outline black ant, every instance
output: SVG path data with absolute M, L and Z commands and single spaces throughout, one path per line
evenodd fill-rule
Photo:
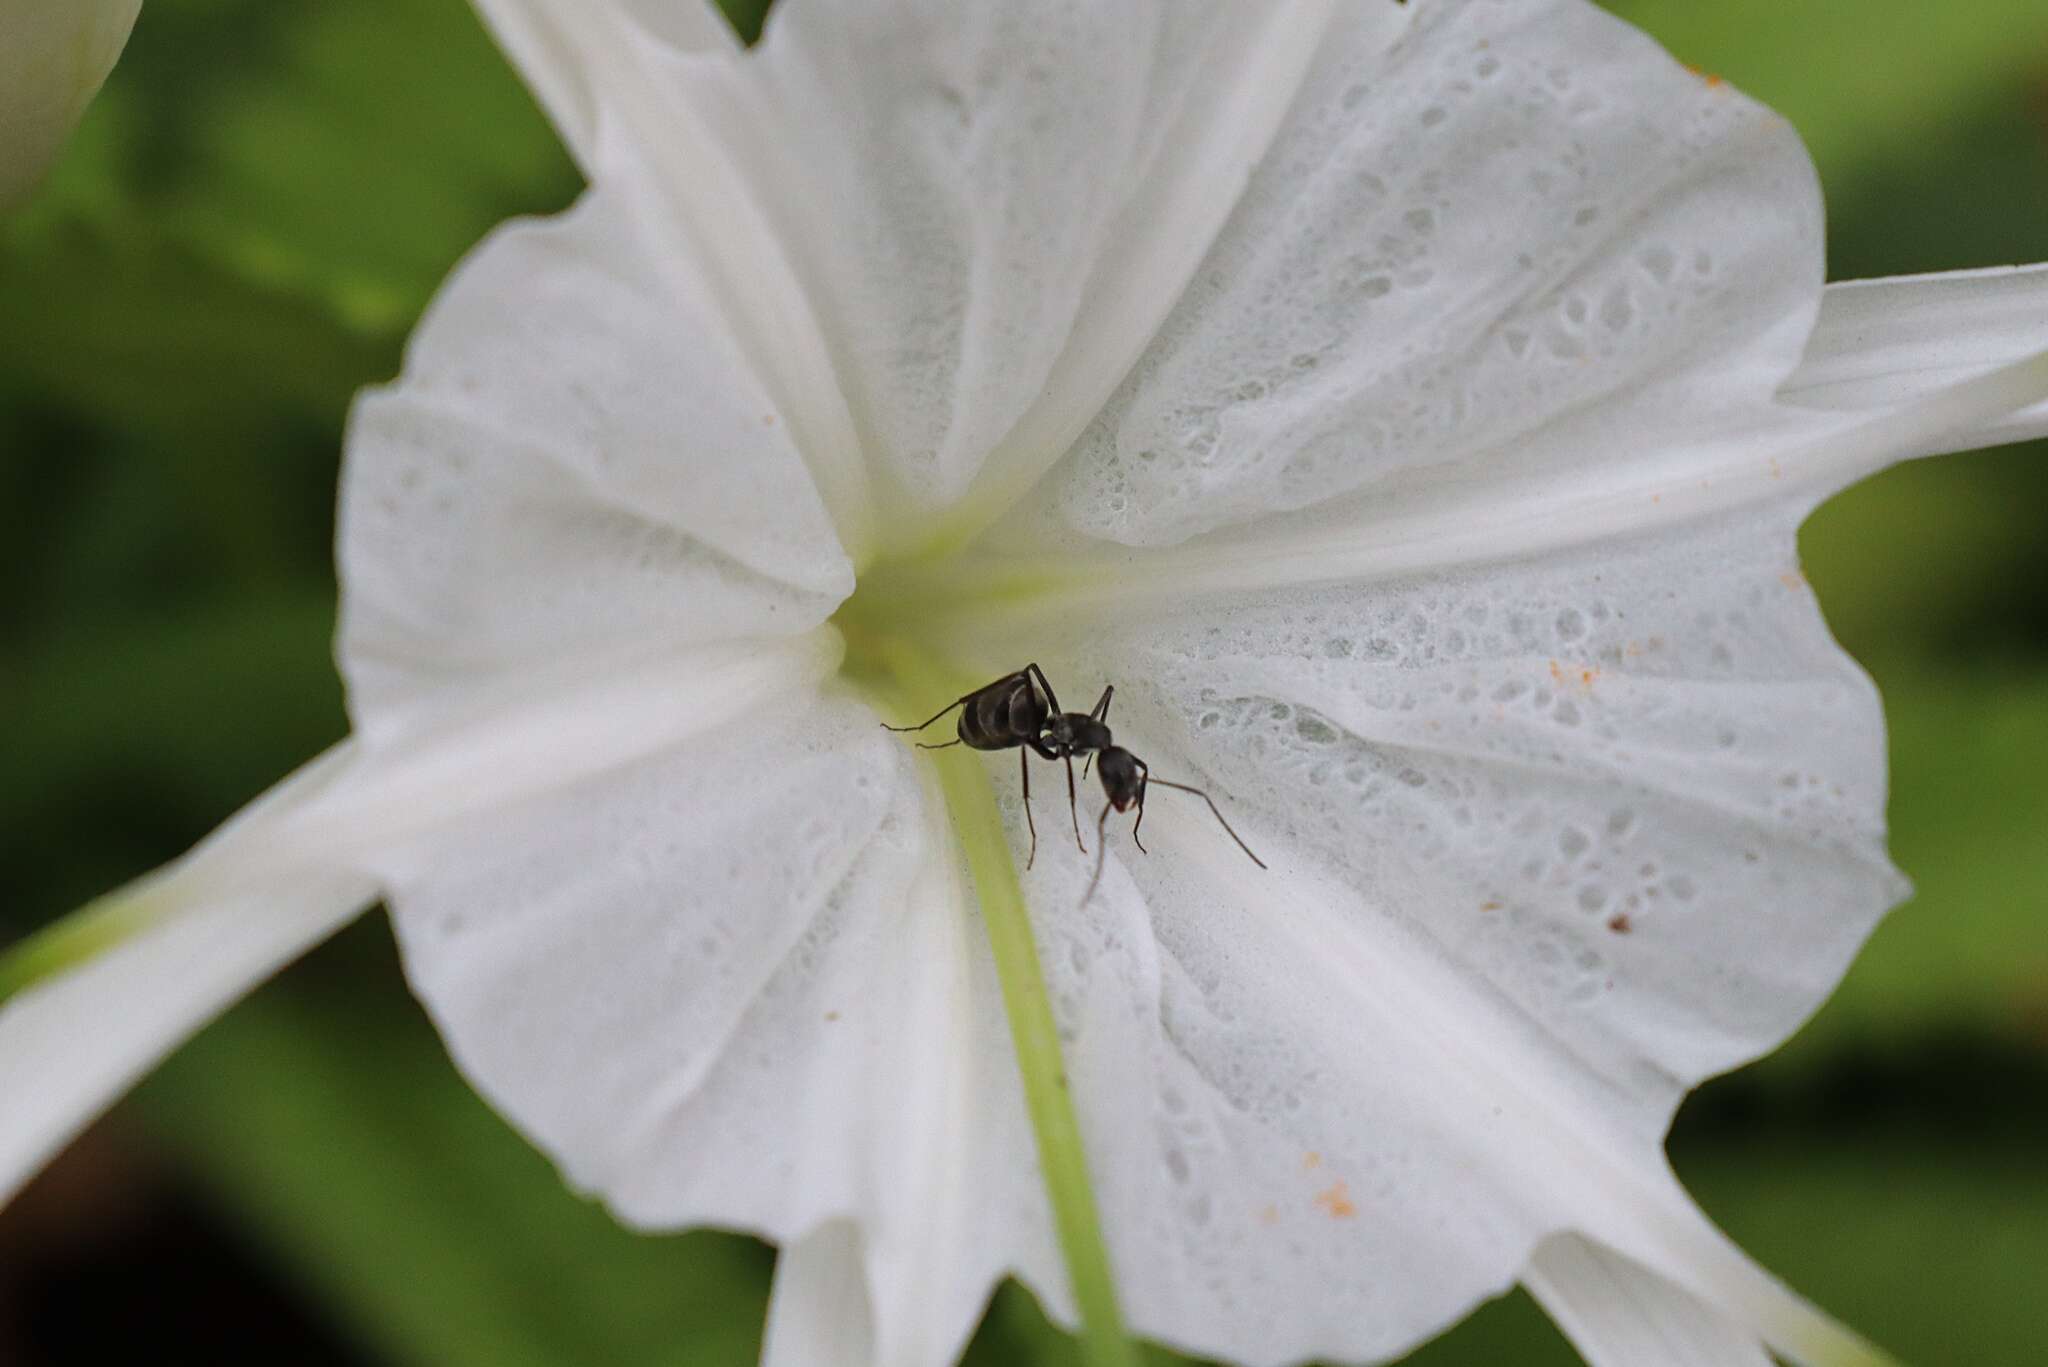
M 1019 747 L 1024 807 L 1031 839 L 1027 870 L 1035 859 L 1036 834 L 1030 811 L 1028 761 L 1030 752 L 1066 763 L 1070 805 L 1077 845 L 1086 854 L 1079 828 L 1072 756 L 1084 755 L 1084 771 L 1094 756 L 1100 755 L 1100 780 L 1108 800 L 1098 821 L 1098 861 L 1083 902 L 1092 896 L 1100 877 L 1106 848 L 1106 820 L 1111 811 L 1138 810 L 1132 837 L 1145 852 L 1136 835 L 1142 822 L 1146 789 L 1152 783 L 1201 796 L 1234 842 L 1261 870 L 1267 867 L 1234 830 L 1205 790 L 1150 776 L 1149 765 L 1113 741 L 1105 719 L 1115 687 L 1108 685 L 1089 714 L 1061 712 L 1053 689 L 1040 667 L 1034 663 L 961 697 L 916 727 L 884 727 L 895 732 L 923 731 L 956 708 L 961 708 L 956 740 L 936 745 L 919 742 L 920 748 L 938 749 L 961 743 L 985 752 Z

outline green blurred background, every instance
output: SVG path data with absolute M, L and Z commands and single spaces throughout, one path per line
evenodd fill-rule
M 127 53 L 43 195 L 0 236 L 0 942 L 168 858 L 345 728 L 328 649 L 336 597 L 329 549 L 341 421 L 353 390 L 393 374 L 407 328 L 456 257 L 502 217 L 566 205 L 578 182 L 545 125 L 460 0 L 150 0 Z M 1892 721 L 1894 853 L 1920 894 L 1885 924 L 1839 994 L 1785 1051 L 1696 1095 L 1671 1140 L 1677 1167 L 1728 1231 L 1793 1284 L 1913 1362 L 2019 1364 L 2048 1358 L 2048 449 L 2038 444 L 1905 467 L 1837 499 L 1806 531 L 1807 567 L 1841 639 L 1880 681 Z M 114 1359 L 461 1367 L 750 1363 L 758 1341 L 771 1255 L 734 1235 L 635 1238 L 578 1199 L 463 1086 L 401 983 L 386 925 L 372 916 L 210 1028 L 0 1215 L 0 1362 L 32 1367 Z M 1784 112 L 1808 139 L 1828 190 L 1832 278 L 2048 259 L 2048 7 L 2039 0 L 1631 0 L 1614 5 L 1689 62 L 1727 77 Z M 1424 1364 L 1575 1361 L 1530 1302 L 1514 1295 L 1413 1357 Z M 1025 1293 L 1001 1292 L 969 1358 L 988 1367 L 1073 1360 Z

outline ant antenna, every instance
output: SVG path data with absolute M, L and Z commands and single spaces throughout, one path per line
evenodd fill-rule
M 1261 871 L 1268 868 L 1233 829 L 1205 790 L 1170 781 L 1153 778 L 1147 769 L 1143 782 L 1147 787 L 1152 783 L 1201 796 L 1226 832 Z M 1098 834 L 1098 847 L 1095 867 L 1081 903 L 1085 907 L 1095 894 L 1105 864 L 1107 850 L 1106 833 L 1106 821 L 1114 807 L 1113 802 L 1106 802 L 1097 822 Z M 1138 804 L 1140 821 L 1143 813 L 1143 796 L 1141 788 Z
M 1207 792 L 1191 786 L 1154 778 L 1148 772 L 1146 778 L 1147 786 L 1153 783 L 1201 796 L 1224 829 L 1243 852 L 1262 870 L 1268 868 L 1261 859 L 1255 854 L 1230 825 Z

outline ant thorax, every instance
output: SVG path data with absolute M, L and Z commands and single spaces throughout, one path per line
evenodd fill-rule
M 1111 733 L 1106 724 L 1085 714 L 1075 713 L 1060 713 L 1048 720 L 1043 735 L 1049 743 L 1064 753 L 1076 755 L 1103 750 L 1112 744 Z

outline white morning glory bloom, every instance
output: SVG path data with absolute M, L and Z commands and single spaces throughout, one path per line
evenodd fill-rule
M 357 733 L 179 863 L 17 955 L 0 1021 L 0 1192 L 14 1187 L 139 1071 L 237 994 L 382 895 L 415 985 L 472 1083 L 583 1188 L 635 1227 L 736 1226 L 782 1244 L 766 1349 L 773 1362 L 939 1367 L 957 1357 L 994 1282 L 1014 1271 L 1063 1319 L 1075 1315 L 983 917 L 994 832 L 1022 871 L 1027 838 L 1012 755 L 919 751 L 884 730 L 1035 660 L 1074 709 L 1114 682 L 1114 735 L 1169 779 L 1205 787 L 1267 866 L 1247 861 L 1196 797 L 1154 791 L 1140 857 L 1120 819 L 1093 899 L 1057 767 L 1036 762 L 1038 852 L 1023 879 L 1122 1310 L 1138 1333 L 1241 1363 L 1393 1357 L 1520 1280 L 1596 1363 L 1845 1362 L 1866 1351 L 1715 1232 L 1671 1176 L 1661 1139 L 1687 1089 L 1774 1046 L 1818 1005 L 1903 884 L 1883 853 L 1883 727 L 1871 683 L 1831 640 L 1796 565 L 1795 528 L 1834 489 L 1903 458 L 2048 433 L 2048 268 L 1822 287 L 1821 208 L 1809 161 L 1784 122 L 1580 0 L 1289 0 L 1260 4 L 783 0 L 754 51 L 687 0 L 481 0 L 593 187 L 569 213 L 501 229 L 461 266 L 419 327 L 402 378 L 356 407 L 343 494 L 344 666 Z M 22 987 L 41 963 L 111 949 Z
M 14 207 L 33 190 L 121 53 L 139 10 L 140 0 L 0 0 L 0 213 Z

